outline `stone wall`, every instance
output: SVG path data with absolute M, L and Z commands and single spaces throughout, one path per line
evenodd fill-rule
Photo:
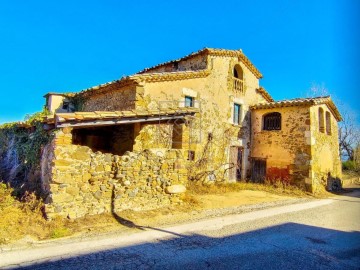
M 148 150 L 140 152 L 127 152 L 121 156 L 108 153 L 94 152 L 88 147 L 71 144 L 71 131 L 65 129 L 57 132 L 56 137 L 53 142 L 46 147 L 44 151 L 42 166 L 43 185 L 49 194 L 46 200 L 46 212 L 49 217 L 58 216 L 63 216 L 71 218 L 77 218 L 88 214 L 92 215 L 107 212 L 115 212 L 128 209 L 137 210 L 146 210 L 181 202 L 181 195 L 187 183 L 187 170 L 184 166 L 180 151 L 168 149 Z
M 184 125 L 183 137 L 187 139 L 191 136 L 191 140 L 183 140 L 179 145 L 185 150 L 190 150 L 195 151 L 195 163 L 197 167 L 192 170 L 192 172 L 199 171 L 196 177 L 202 174 L 206 176 L 208 172 L 215 170 L 216 179 L 223 180 L 229 178 L 227 174 L 231 163 L 230 156 L 230 150 L 231 146 L 235 146 L 243 148 L 242 180 L 246 178 L 250 170 L 250 164 L 249 160 L 250 146 L 249 140 L 250 136 L 250 119 L 249 106 L 266 101 L 256 90 L 259 86 L 259 81 L 251 71 L 236 57 L 210 57 L 205 61 L 198 55 L 198 62 L 209 64 L 206 68 L 211 70 L 211 74 L 203 78 L 197 78 L 182 80 L 151 82 L 147 82 L 144 86 L 144 98 L 145 102 L 140 105 L 150 108 L 156 108 L 159 104 L 164 106 L 171 100 L 175 106 L 184 106 L 185 96 L 190 96 L 194 98 L 195 104 L 199 109 L 200 113 L 196 114 L 196 118 L 191 126 Z M 240 93 L 233 88 L 233 67 L 238 64 L 242 67 L 244 75 L 244 84 L 246 89 L 245 93 Z M 234 103 L 241 104 L 241 124 L 237 125 L 233 123 L 233 113 Z M 197 58 L 192 58 L 185 61 L 190 68 Z M 163 66 L 148 72 L 162 72 L 165 67 Z M 181 62 L 178 67 L 183 63 Z
M 167 64 L 154 68 L 146 72 L 147 73 L 154 73 L 167 72 L 184 71 L 199 70 L 206 69 L 207 65 L 207 59 L 206 55 L 197 55 L 181 61 Z
M 311 166 L 311 144 L 310 121 L 310 109 L 307 107 L 282 107 L 284 108 L 262 109 L 252 110 L 252 120 L 253 130 L 251 148 L 251 154 L 252 158 L 259 158 L 266 159 L 266 177 L 271 180 L 280 180 L 294 184 L 304 188 L 310 188 L 311 182 L 310 174 Z M 277 112 L 281 113 L 281 130 L 262 130 L 263 124 L 263 115 L 273 112 Z
M 128 87 L 130 86 L 119 89 L 115 89 L 102 94 L 94 95 L 84 100 L 80 110 L 84 111 L 89 112 L 92 111 L 102 111 L 131 110 L 135 108 L 136 92 L 135 87 Z
M 312 151 L 312 169 L 313 191 L 317 191 L 325 186 L 328 190 L 336 189 L 341 187 L 340 180 L 342 176 L 340 155 L 339 153 L 338 130 L 337 120 L 334 117 L 327 106 L 323 104 L 311 108 L 310 112 L 312 125 L 311 126 L 311 132 L 313 148 Z M 325 130 L 320 133 L 319 126 L 319 108 L 322 108 L 324 113 L 324 119 L 327 112 L 330 112 L 331 133 L 326 132 L 326 118 L 324 122 Z

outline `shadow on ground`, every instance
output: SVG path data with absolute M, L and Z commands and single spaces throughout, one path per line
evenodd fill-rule
M 51 261 L 42 262 L 21 268 L 24 269 L 163 269 L 290 269 L 359 269 L 360 261 L 360 232 L 346 232 L 292 223 L 286 223 L 280 225 L 244 233 L 218 238 L 209 237 L 197 234 L 189 235 L 183 235 L 173 232 L 156 229 L 169 234 L 164 240 L 125 247 L 113 247 L 103 251 L 75 256 L 68 258 L 55 258 Z

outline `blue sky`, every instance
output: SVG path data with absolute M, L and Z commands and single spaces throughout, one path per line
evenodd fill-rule
M 359 29 L 360 1 L 355 0 L 301 1 L 212 1 L 170 0 L 166 1 L 64 0 L 60 1 L 20 0 L 1 0 L 0 5 L 0 96 L 0 123 L 21 120 L 29 113 L 40 111 L 44 103 L 43 95 L 48 92 L 74 92 L 128 75 L 162 62 L 178 58 L 204 47 L 241 49 L 262 73 L 264 77 L 260 82 L 276 100 L 305 96 L 312 84 L 324 85 L 329 92 L 359 115 L 360 87 L 360 33 Z

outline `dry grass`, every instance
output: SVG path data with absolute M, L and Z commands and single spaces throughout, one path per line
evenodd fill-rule
M 7 244 L 15 241 L 29 235 L 38 240 L 58 238 L 80 233 L 90 233 L 107 232 L 126 228 L 121 224 L 110 214 L 105 214 L 92 216 L 88 216 L 74 220 L 70 220 L 59 217 L 48 222 L 44 217 L 42 211 L 43 203 L 32 194 L 28 194 L 20 201 L 11 196 L 12 190 L 4 184 L 0 183 L 0 245 Z M 183 204 L 155 210 L 136 212 L 130 210 L 119 213 L 123 219 L 136 222 L 140 221 L 146 224 L 157 224 L 161 218 L 167 220 L 171 219 L 174 213 L 183 213 L 183 215 L 194 209 L 202 209 L 202 203 L 198 195 L 215 194 L 221 194 L 246 190 L 266 191 L 273 194 L 300 197 L 309 196 L 311 195 L 295 187 L 290 186 L 286 186 L 280 183 L 266 184 L 268 185 L 239 182 L 232 184 L 220 184 L 206 185 L 191 183 L 186 194 L 183 195 Z
M 64 237 L 80 233 L 86 233 L 107 232 L 115 229 L 124 228 L 111 214 L 105 214 L 92 216 L 88 216 L 74 220 L 58 217 L 49 221 L 45 219 L 42 211 L 43 203 L 33 194 L 27 194 L 20 201 L 11 195 L 13 190 L 0 182 L 0 245 L 5 245 L 21 239 L 26 236 L 30 236 L 38 240 L 52 239 Z M 131 210 L 127 214 L 125 210 L 124 215 L 131 217 Z
M 294 186 L 286 185 L 279 181 L 275 182 L 262 184 L 250 183 L 246 182 L 226 183 L 219 183 L 208 185 L 204 185 L 200 183 L 190 183 L 189 190 L 190 194 L 196 195 L 207 194 L 222 194 L 230 192 L 235 192 L 243 190 L 250 190 L 263 191 L 279 195 L 295 196 L 296 197 L 312 196 L 311 194 L 300 189 Z
M 20 201 L 15 199 L 11 194 L 13 189 L 7 187 L 4 183 L 0 183 L 0 244 L 5 244 L 23 237 L 26 235 L 30 235 L 35 237 L 38 239 L 43 239 L 61 237 L 71 234 L 71 230 L 65 227 L 69 222 L 60 218 L 50 221 L 46 221 L 43 216 L 42 211 L 43 203 L 39 200 L 38 200 L 34 194 L 26 194 Z

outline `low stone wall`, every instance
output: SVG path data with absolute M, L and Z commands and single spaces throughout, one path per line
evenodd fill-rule
M 52 144 L 46 147 L 46 152 L 43 156 L 46 161 L 42 162 L 43 172 L 43 186 L 48 189 L 49 195 L 46 200 L 46 212 L 49 218 L 60 215 L 71 218 L 77 218 L 88 214 L 92 215 L 107 212 L 115 212 L 128 209 L 137 210 L 145 210 L 157 208 L 174 203 L 181 203 L 181 195 L 187 182 L 187 172 L 182 161 L 180 150 L 162 149 L 150 151 L 146 150 L 138 153 L 128 152 L 121 156 L 92 151 L 89 147 L 70 144 L 65 138 L 71 135 L 59 132 Z

